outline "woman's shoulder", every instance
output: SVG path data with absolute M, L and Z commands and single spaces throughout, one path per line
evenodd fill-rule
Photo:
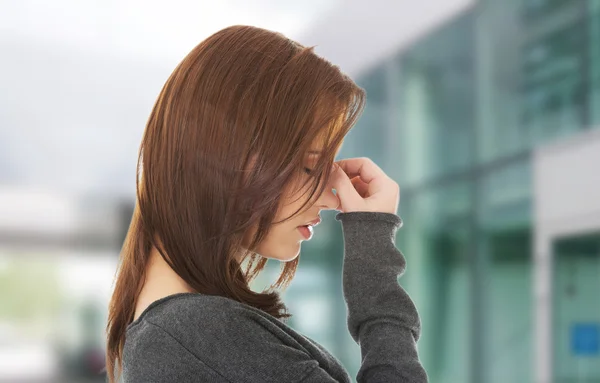
M 147 306 L 135 321 L 129 324 L 127 331 L 131 331 L 145 323 L 149 323 L 159 327 L 177 325 L 181 326 L 190 325 L 196 325 L 199 321 L 205 324 L 215 321 L 219 322 L 228 317 L 231 313 L 243 309 L 247 309 L 242 304 L 231 299 L 219 296 L 214 296 L 196 293 L 177 293 L 156 300 Z
M 232 336 L 250 336 L 259 332 L 273 332 L 277 334 L 294 331 L 278 319 L 256 308 L 225 297 L 195 293 L 178 293 L 157 300 L 151 303 L 134 322 L 127 327 L 127 333 L 136 333 L 149 326 L 157 327 L 177 339 L 188 340 L 192 337 L 200 337 L 205 340 L 210 339 L 202 334 L 208 333 L 213 334 L 217 333 L 228 334 Z
M 255 308 L 224 297 L 198 294 L 182 293 L 160 299 L 150 304 L 137 320 L 128 327 L 124 352 L 124 361 L 130 376 L 136 376 L 133 371 L 134 366 L 143 366 L 148 370 L 159 368 L 148 362 L 149 355 L 164 361 L 156 364 L 160 366 L 169 365 L 176 370 L 193 368 L 226 377 L 226 381 L 299 381 L 310 371 L 320 367 L 315 355 L 332 363 L 336 362 L 326 354 L 316 349 L 302 336 L 276 318 Z
M 138 318 L 129 325 L 128 329 L 132 328 L 144 322 L 153 321 L 161 321 L 164 319 L 170 319 L 171 316 L 184 317 L 187 315 L 195 316 L 205 314 L 213 315 L 216 313 L 208 309 L 219 307 L 226 310 L 231 309 L 233 304 L 238 302 L 222 297 L 213 296 L 196 293 L 177 293 L 156 300 L 149 304 L 139 316 Z

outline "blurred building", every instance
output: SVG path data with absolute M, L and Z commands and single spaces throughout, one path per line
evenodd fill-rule
M 347 64 L 368 94 L 368 108 L 352 134 L 344 155 L 369 155 L 400 183 L 402 190 L 400 213 L 405 222 L 396 242 L 408 259 L 408 271 L 401 281 L 414 298 L 422 316 L 423 334 L 419 344 L 420 354 L 432 382 L 551 382 L 600 381 L 600 305 L 597 298 L 600 291 L 600 88 L 600 2 L 595 0 L 483 0 L 475 2 L 456 1 L 398 2 L 363 2 L 350 1 L 345 13 L 322 22 L 322 31 L 337 30 L 336 38 L 321 46 L 321 52 L 343 66 Z M 316 40 L 323 32 L 317 29 L 312 35 Z

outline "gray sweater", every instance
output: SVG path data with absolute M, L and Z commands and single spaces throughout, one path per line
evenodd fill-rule
M 284 322 L 258 309 L 227 298 L 193 293 L 180 293 L 154 301 L 127 329 L 123 357 L 123 382 L 188 382 L 315 383 L 352 382 L 351 378 L 337 359 L 316 342 L 290 328 Z M 400 286 L 397 279 L 405 270 L 405 258 L 395 246 L 395 233 L 402 224 L 400 217 L 391 213 L 352 212 L 336 214 L 336 219 L 342 222 L 344 241 L 343 290 L 348 310 L 347 325 L 352 338 L 361 346 L 362 364 L 356 378 L 359 383 L 427 382 L 427 376 L 418 358 L 416 343 L 420 334 L 420 321 L 416 308 L 407 294 Z

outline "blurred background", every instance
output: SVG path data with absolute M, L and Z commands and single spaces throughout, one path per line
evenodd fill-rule
M 107 309 L 120 249 L 133 210 L 136 153 L 148 115 L 162 85 L 179 61 L 203 38 L 230 24 L 249 24 L 279 31 L 306 45 L 317 45 L 316 51 L 348 72 L 368 93 L 366 113 L 347 138 L 340 157 L 369 156 L 402 186 L 399 212 L 406 224 L 398 231 L 397 246 L 408 259 L 407 273 L 399 280 L 416 302 L 424 324 L 418 351 L 432 383 L 600 382 L 600 113 L 600 0 L 397 0 L 215 1 L 67 0 L 0 0 L 0 382 L 101 382 Z M 312 240 L 304 244 L 298 274 L 284 297 L 293 315 L 290 325 L 326 346 L 355 377 L 360 364 L 360 351 L 346 331 L 346 308 L 341 295 L 342 236 L 340 226 L 327 211 Z M 253 286 L 260 290 L 274 281 L 280 266 L 272 262 Z

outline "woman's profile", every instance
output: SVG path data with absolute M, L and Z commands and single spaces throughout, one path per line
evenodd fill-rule
M 343 291 L 348 310 L 348 331 L 361 348 L 362 360 L 357 382 L 427 382 L 427 376 L 420 363 L 415 345 L 420 335 L 420 321 L 414 304 L 396 280 L 406 267 L 404 257 L 394 244 L 395 233 L 403 222 L 397 214 L 400 187 L 367 157 L 335 160 L 345 137 L 363 110 L 365 92 L 335 66 L 282 34 L 250 26 L 232 26 L 217 32 L 196 46 L 173 71 L 162 89 L 148 119 L 139 152 L 136 185 L 136 206 L 123 247 L 110 306 L 107 330 L 106 366 L 109 382 L 348 382 L 352 380 L 339 361 L 320 345 L 286 325 L 289 314 L 277 290 L 290 284 L 298 264 L 301 243 L 311 237 L 321 210 L 337 210 L 344 237 Z M 280 277 L 270 289 L 258 293 L 250 289 L 249 284 L 265 266 L 269 258 L 283 263 Z

